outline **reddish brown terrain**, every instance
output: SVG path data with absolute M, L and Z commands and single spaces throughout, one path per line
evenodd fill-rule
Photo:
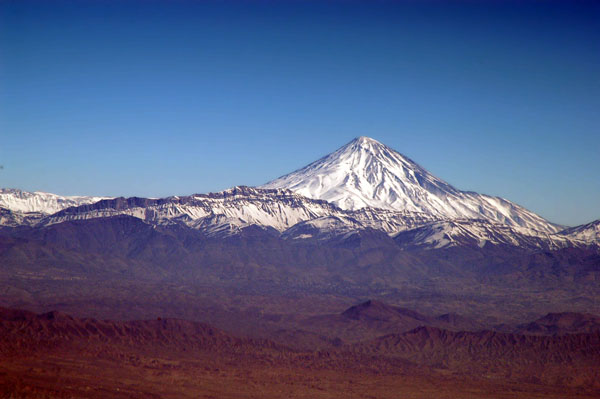
M 436 250 L 403 250 L 388 235 L 362 233 L 357 241 L 324 244 L 316 241 L 298 242 L 281 238 L 269 230 L 248 227 L 235 236 L 216 239 L 177 225 L 152 226 L 128 215 L 70 221 L 39 227 L 0 228 L 0 305 L 5 307 L 0 314 L 0 398 L 187 398 L 399 398 L 515 398 L 600 397 L 600 362 L 598 329 L 600 252 L 589 248 L 529 251 L 516 247 L 460 247 Z
M 297 349 L 266 339 L 237 337 L 203 323 L 172 319 L 160 319 L 140 321 L 105 321 L 75 318 L 61 312 L 36 313 L 3 308 L 0 312 L 0 393 L 7 398 L 289 398 L 421 398 L 438 397 L 507 398 L 518 397 L 529 398 L 600 397 L 600 332 L 571 334 L 559 336 L 538 336 L 501 333 L 490 331 L 460 332 L 431 327 L 418 327 L 407 332 L 387 335 L 355 343 L 342 343 L 331 339 L 329 347 L 319 350 Z M 396 308 L 378 303 L 368 303 L 349 309 L 341 315 L 364 318 Z M 294 334 L 286 336 L 292 345 Z M 370 315 L 361 314 L 365 308 Z
M 518 326 L 515 332 L 527 334 L 550 335 L 558 335 L 582 332 L 592 332 L 600 330 L 600 317 L 587 313 L 564 312 L 562 313 L 550 313 L 543 317 L 535 321 Z

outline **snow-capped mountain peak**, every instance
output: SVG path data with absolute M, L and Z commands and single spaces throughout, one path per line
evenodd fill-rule
M 454 191 L 454 189 L 446 183 L 432 175 L 408 158 L 373 139 L 361 135 L 336 151 L 301 169 L 266 184 L 263 188 L 288 188 L 306 197 L 324 199 L 337 205 L 341 208 L 352 210 L 370 206 L 385 209 L 399 209 L 418 212 L 422 210 L 408 198 L 426 189 Z
M 12 211 L 24 213 L 31 213 L 52 214 L 68 207 L 94 203 L 103 199 L 107 199 L 109 197 L 77 196 L 62 196 L 50 193 L 40 192 L 29 192 L 17 189 L 0 189 L 0 208 L 8 209 Z
M 286 188 L 310 198 L 328 200 L 342 209 L 353 210 L 369 207 L 424 213 L 441 218 L 481 218 L 519 228 L 520 227 L 551 233 L 558 232 L 562 228 L 549 222 L 539 216 L 505 199 L 458 190 L 446 182 L 436 177 L 407 157 L 374 139 L 362 136 L 357 138 L 330 154 L 296 171 L 265 184 L 261 188 Z

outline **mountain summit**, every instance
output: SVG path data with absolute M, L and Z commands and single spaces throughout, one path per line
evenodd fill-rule
M 445 182 L 435 177 L 411 160 L 374 139 L 362 136 L 355 139 L 334 152 L 301 169 L 266 184 L 263 188 L 287 188 L 307 197 L 323 199 L 333 203 L 343 209 L 352 210 L 369 207 L 415 211 L 423 211 L 423 205 L 416 198 L 426 199 L 428 193 L 449 193 L 456 194 L 457 190 Z M 432 203 L 437 208 L 442 204 Z M 435 213 L 435 209 L 431 209 L 429 213 Z
M 367 207 L 427 213 L 441 218 L 458 219 L 483 219 L 515 227 L 529 229 L 547 233 L 554 233 L 562 229 L 520 206 L 502 198 L 490 196 L 459 190 L 433 175 L 412 160 L 372 138 L 362 136 L 357 138 L 330 154 L 300 169 L 265 184 L 260 188 L 286 188 L 309 198 L 326 200 L 345 210 L 355 210 Z

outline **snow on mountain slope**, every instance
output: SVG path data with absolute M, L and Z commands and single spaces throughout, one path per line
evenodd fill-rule
M 366 137 L 359 137 L 332 153 L 296 171 L 265 184 L 261 188 L 287 188 L 306 197 L 326 200 L 346 210 L 354 210 L 370 207 L 428 214 L 440 219 L 484 219 L 514 227 L 530 229 L 546 233 L 554 233 L 561 230 L 561 226 L 553 224 L 522 207 L 504 199 L 465 191 L 461 191 L 433 175 L 410 159 L 373 139 Z
M 12 211 L 8 209 L 0 207 L 0 227 L 3 226 L 14 227 L 27 225 L 28 226 L 35 225 L 42 219 L 44 215 L 40 213 L 32 213 L 34 212 L 25 213 L 16 211 Z
M 526 248 L 553 249 L 571 246 L 598 246 L 599 221 L 553 234 L 522 228 L 517 228 L 481 219 L 441 219 L 431 214 L 366 207 L 355 210 L 343 210 L 326 201 L 307 198 L 286 189 L 259 189 L 247 187 L 235 187 L 221 192 L 179 197 L 175 196 L 159 199 L 135 198 L 114 198 L 83 205 L 69 207 L 50 215 L 33 212 L 27 213 L 0 208 L 0 226 L 44 226 L 69 221 L 101 218 L 125 215 L 136 217 L 152 225 L 182 225 L 204 232 L 207 236 L 216 238 L 242 234 L 250 225 L 286 239 L 299 240 L 303 239 L 342 242 L 352 237 L 365 236 L 382 242 L 378 232 L 394 236 L 397 243 L 405 249 L 422 248 L 436 249 L 460 245 L 466 246 L 509 245 Z
M 572 240 L 577 240 L 583 242 L 587 244 L 594 244 L 598 245 L 600 242 L 600 219 L 595 221 L 587 224 L 574 227 L 566 229 L 557 234 Z
M 441 221 L 432 223 L 399 233 L 394 239 L 404 249 L 438 249 L 458 246 L 477 247 L 482 248 L 487 245 L 502 245 L 533 249 L 557 249 L 572 246 L 584 246 L 583 242 L 568 239 L 558 234 L 545 234 L 530 230 L 528 235 L 524 229 L 518 231 L 504 224 L 494 223 L 485 220 L 463 219 L 464 220 Z
M 29 192 L 16 189 L 0 189 L 0 207 L 13 211 L 24 213 L 33 213 L 52 214 L 68 207 L 76 206 L 93 203 L 109 197 L 72 196 L 60 196 L 55 194 L 40 192 Z
M 235 234 L 244 228 L 253 225 L 271 228 L 282 232 L 298 223 L 325 217 L 339 218 L 341 220 L 355 220 L 363 229 L 370 228 L 393 234 L 435 219 L 428 215 L 377 209 L 363 209 L 356 211 L 345 211 L 326 201 L 307 198 L 286 189 L 259 189 L 247 187 L 235 187 L 221 192 L 179 197 L 169 197 L 161 199 L 129 198 L 117 198 L 63 210 L 43 219 L 41 223 L 47 225 L 66 221 L 123 215 L 134 216 L 152 224 L 166 224 L 179 223 L 203 231 L 209 235 L 217 237 Z
M 235 187 L 218 193 L 200 194 L 178 197 L 170 197 L 159 199 L 131 198 L 118 198 L 76 208 L 66 209 L 47 218 L 43 223 L 48 224 L 71 220 L 127 215 L 134 216 L 154 224 L 182 223 L 190 227 L 217 232 L 229 229 L 234 231 L 238 228 L 251 225 L 269 226 L 281 231 L 298 222 L 336 212 L 337 208 L 325 201 L 306 199 L 288 190 L 261 190 L 245 187 Z
M 349 211 L 351 210 L 344 211 L 345 215 L 361 223 L 364 228 L 371 228 L 377 230 L 381 230 L 391 235 L 409 229 L 434 221 L 440 221 L 439 217 L 430 214 L 405 211 L 385 210 L 387 209 L 365 207 L 357 210 Z
M 291 227 L 282 234 L 283 239 L 309 239 L 326 240 L 340 236 L 343 238 L 347 238 L 352 235 L 357 233 L 365 228 L 361 223 L 349 217 L 331 216 L 326 216 L 298 223 Z

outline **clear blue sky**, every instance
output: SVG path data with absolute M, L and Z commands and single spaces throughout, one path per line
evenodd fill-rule
M 490 2 L 302 2 L 70 1 L 0 1 L 0 165 L 0 186 L 68 194 L 161 196 L 223 190 L 234 185 L 257 185 L 301 167 L 360 135 L 371 136 L 406 155 L 456 187 L 509 198 L 555 222 L 574 225 L 600 218 L 600 2 Z

